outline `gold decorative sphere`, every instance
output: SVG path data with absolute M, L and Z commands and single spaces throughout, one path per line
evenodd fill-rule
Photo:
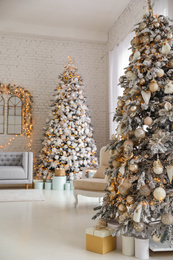
M 150 126 L 152 123 L 153 122 L 151 117 L 146 117 L 144 120 L 144 124 Z
M 126 199 L 126 200 L 128 204 L 133 204 L 134 202 L 134 200 L 132 196 L 130 195 L 128 195 Z
M 121 164 L 119 161 L 115 160 L 114 161 L 113 159 L 112 164 L 114 168 L 119 168 Z
M 154 92 L 158 90 L 159 88 L 159 87 L 156 81 L 154 80 L 153 79 L 149 85 L 149 90 L 150 88 L 151 92 Z
M 166 215 L 166 213 L 162 215 L 161 218 L 161 222 L 165 225 L 169 225 L 173 224 L 173 215 L 172 215 L 168 213 Z
M 145 185 L 141 186 L 141 187 L 139 191 L 140 195 L 147 197 L 148 196 L 151 194 L 151 191 L 148 185 Z
M 145 224 L 143 222 L 137 223 L 138 222 L 133 222 L 133 226 L 135 230 L 135 231 L 140 232 L 142 232 L 145 228 Z
M 139 139 L 146 137 L 145 136 L 145 132 L 142 128 L 138 128 L 134 131 L 136 132 L 134 133 L 136 138 Z
M 133 142 L 129 139 L 128 139 L 124 142 L 123 146 L 124 144 L 124 147 L 128 146 L 132 146 L 133 148 Z
M 164 73 L 164 70 L 162 69 L 158 69 L 157 74 L 158 77 L 163 77 Z
M 152 239 L 154 242 L 160 242 L 161 238 L 161 237 L 160 233 L 158 236 L 155 232 L 155 234 L 153 234 Z
M 131 112 L 135 112 L 137 110 L 137 106 L 133 105 L 135 106 L 131 106 L 130 109 Z
M 118 210 L 121 212 L 127 211 L 126 210 L 126 206 L 122 203 L 121 202 L 118 206 Z
M 136 164 L 130 164 L 129 163 L 128 168 L 131 172 L 137 172 L 138 170 L 138 165 Z

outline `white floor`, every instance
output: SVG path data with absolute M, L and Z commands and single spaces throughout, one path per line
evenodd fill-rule
M 85 229 L 96 224 L 96 221 L 91 220 L 92 216 L 94 215 L 93 208 L 98 203 L 98 199 L 94 198 L 93 199 L 81 197 L 79 197 L 79 206 L 76 208 L 73 207 L 74 200 L 72 191 L 44 191 L 45 201 L 35 202 L 0 202 L 0 260 L 68 260 L 99 260 L 97 259 L 107 260 L 115 259 L 122 260 L 134 259 L 136 258 L 123 256 L 120 251 L 113 251 L 104 255 L 93 253 L 85 250 Z M 163 260 L 173 259 L 173 252 L 165 253 L 151 253 L 151 259 Z

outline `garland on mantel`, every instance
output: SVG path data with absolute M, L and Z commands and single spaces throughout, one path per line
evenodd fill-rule
M 23 128 L 24 134 L 28 137 L 30 137 L 33 129 L 32 120 L 32 106 L 33 98 L 30 92 L 22 87 L 14 85 L 9 84 L 7 85 L 0 83 L 0 94 L 9 94 L 20 98 L 22 101 L 23 106 L 22 107 L 23 124 Z

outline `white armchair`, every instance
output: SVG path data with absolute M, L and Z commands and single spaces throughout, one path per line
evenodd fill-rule
M 109 151 L 105 151 L 106 147 L 105 146 L 101 148 L 100 153 L 100 164 L 95 174 L 92 178 L 87 178 L 73 181 L 74 189 L 73 193 L 75 198 L 75 207 L 77 206 L 78 202 L 78 195 L 80 195 L 90 197 L 100 197 L 98 198 L 104 197 L 105 193 L 105 189 L 107 184 L 104 173 L 107 168 L 109 165 Z

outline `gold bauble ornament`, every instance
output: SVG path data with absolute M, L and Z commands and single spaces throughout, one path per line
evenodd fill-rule
M 125 147 L 128 146 L 132 146 L 133 148 L 133 142 L 129 139 L 128 139 L 124 142 L 123 146 Z
M 159 88 L 159 87 L 156 81 L 154 80 L 153 79 L 149 85 L 149 90 L 150 88 L 151 92 L 154 92 L 158 90 Z
M 137 45 L 136 46 L 140 44 L 140 40 L 139 37 L 135 36 L 131 41 L 131 45 L 133 46 Z
M 131 172 L 137 172 L 138 170 L 138 165 L 136 164 L 130 164 L 129 163 L 128 168 Z
M 112 164 L 114 168 L 119 168 L 121 164 L 119 161 L 115 160 L 114 161 L 113 159 Z
M 155 174 L 159 175 L 163 173 L 163 167 L 159 159 L 156 160 L 158 161 L 154 161 L 153 166 L 153 170 Z
M 141 31 L 147 27 L 145 26 L 147 26 L 145 22 L 143 22 L 139 24 L 139 31 Z
M 161 222 L 165 225 L 169 225 L 173 224 L 173 215 L 169 214 L 170 213 L 166 213 L 162 215 L 161 218 Z
M 128 80 L 132 80 L 136 79 L 136 75 L 131 71 L 127 71 L 126 74 L 125 74 Z
M 137 223 L 138 222 L 133 222 L 133 226 L 135 230 L 135 231 L 140 232 L 142 232 L 145 228 L 145 224 L 143 222 Z
M 138 128 L 134 131 L 136 132 L 134 133 L 136 138 L 139 139 L 146 137 L 145 136 L 145 132 L 142 128 Z
M 164 70 L 162 69 L 158 69 L 157 74 L 158 77 L 163 77 L 164 73 Z
M 135 112 L 137 110 L 137 106 L 133 105 L 135 106 L 131 106 L 130 109 L 131 112 Z
M 132 196 L 130 195 L 128 195 L 126 199 L 127 203 L 130 204 L 130 205 L 134 203 L 134 200 Z
M 160 242 L 161 238 L 161 234 L 157 235 L 156 232 L 154 235 L 153 233 L 152 240 L 155 242 Z
M 118 206 L 118 210 L 121 212 L 125 212 L 126 210 L 126 206 L 122 203 L 121 202 Z
M 151 194 L 151 191 L 148 185 L 145 185 L 141 186 L 141 187 L 139 191 L 140 195 L 147 197 L 148 196 Z
M 161 187 L 159 187 L 155 189 L 153 193 L 153 197 L 154 196 L 156 200 L 160 201 L 164 199 L 166 197 L 166 193 L 164 189 Z
M 144 124 L 150 126 L 152 123 L 153 122 L 151 117 L 146 117 L 144 120 Z

